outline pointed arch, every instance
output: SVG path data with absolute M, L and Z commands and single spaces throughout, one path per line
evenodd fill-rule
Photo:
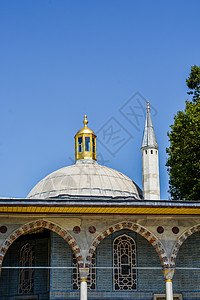
M 174 244 L 173 248 L 172 249 L 170 260 L 170 267 L 173 268 L 175 267 L 176 259 L 180 248 L 183 243 L 188 237 L 197 232 L 200 231 L 200 224 L 193 226 L 183 232 L 183 234 L 178 238 Z
M 168 268 L 169 266 L 169 260 L 165 249 L 161 241 L 151 232 L 141 225 L 136 223 L 125 221 L 126 222 L 121 222 L 114 225 L 102 232 L 95 238 L 90 247 L 86 256 L 86 257 L 85 267 L 90 267 L 91 258 L 97 247 L 103 239 L 114 232 L 119 231 L 124 229 L 128 229 L 133 231 L 139 234 L 149 241 L 151 244 L 155 249 L 158 254 L 163 268 Z
M 48 221 L 44 220 L 38 220 L 26 224 L 22 226 L 16 230 L 4 241 L 0 250 L 0 269 L 2 266 L 3 260 L 6 253 L 13 242 L 18 238 L 25 233 L 27 233 L 32 230 L 36 229 L 43 228 L 50 230 L 56 233 L 62 237 L 70 246 L 72 249 L 74 254 L 75 254 L 79 267 L 83 267 L 83 261 L 80 250 L 79 246 L 72 235 L 70 234 L 64 229 L 58 225 Z

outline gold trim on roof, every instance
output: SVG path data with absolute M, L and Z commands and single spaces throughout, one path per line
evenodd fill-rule
M 0 206 L 0 213 L 29 213 L 38 214 L 45 213 L 64 214 L 62 213 L 69 214 L 114 214 L 147 214 L 152 215 L 150 214 L 163 215 L 200 215 L 200 208 L 187 208 L 179 207 L 181 208 L 175 207 L 143 207 L 145 206 L 137 207 L 133 207 L 127 206 L 121 207 L 95 206 L 13 206 L 15 207 L 7 206 Z

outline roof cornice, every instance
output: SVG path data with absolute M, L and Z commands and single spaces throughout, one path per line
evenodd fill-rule
M 2 198 L 0 201 L 0 213 L 30 213 L 39 214 L 43 213 L 56 214 L 115 214 L 145 214 L 168 215 L 177 215 L 200 214 L 200 202 L 194 201 L 176 201 L 164 200 L 158 201 L 140 200 L 140 201 L 132 199 L 86 199 L 88 198 L 82 199 L 59 200 L 53 199 L 40 200 L 6 198 Z

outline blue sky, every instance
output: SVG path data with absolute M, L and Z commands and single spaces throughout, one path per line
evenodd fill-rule
M 106 1 L 28 0 L 0 1 L 0 102 L 1 106 L 0 129 L 0 196 L 13 197 L 25 197 L 36 183 L 54 170 L 72 164 L 74 157 L 74 135 L 81 128 L 84 114 L 88 115 L 89 127 L 98 132 L 99 140 L 98 146 L 99 162 L 124 173 L 142 187 L 141 157 L 140 150 L 145 119 L 144 115 L 145 101 L 149 100 L 152 106 L 152 118 L 159 146 L 160 164 L 161 198 L 168 199 L 168 177 L 165 165 L 167 156 L 165 150 L 168 145 L 167 132 L 176 112 L 184 109 L 185 101 L 188 97 L 185 80 L 188 76 L 192 65 L 200 65 L 199 13 L 200 1 L 124 1 L 114 0 Z M 116 138 L 114 142 L 109 130 Z

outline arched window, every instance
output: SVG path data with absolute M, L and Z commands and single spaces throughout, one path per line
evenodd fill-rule
M 33 293 L 34 284 L 33 275 L 33 269 L 30 268 L 33 266 L 34 258 L 34 254 L 32 245 L 29 243 L 27 243 L 21 248 L 20 253 L 20 259 L 19 266 L 22 267 L 29 267 L 24 269 L 19 269 L 19 293 L 22 294 L 29 294 Z
M 96 269 L 91 268 L 94 267 L 96 267 L 96 253 L 94 253 L 92 257 L 91 266 L 88 277 L 88 282 L 87 282 L 89 291 L 90 290 L 95 290 L 96 288 Z M 77 263 L 75 255 L 73 253 L 73 267 L 76 267 L 73 270 L 73 289 L 76 290 L 80 289 L 80 283 L 79 272 Z
M 113 243 L 113 278 L 114 290 L 136 290 L 137 286 L 137 276 L 136 269 L 133 269 L 133 267 L 136 267 L 136 245 L 134 240 L 130 237 L 125 234 L 123 234 L 115 239 Z

